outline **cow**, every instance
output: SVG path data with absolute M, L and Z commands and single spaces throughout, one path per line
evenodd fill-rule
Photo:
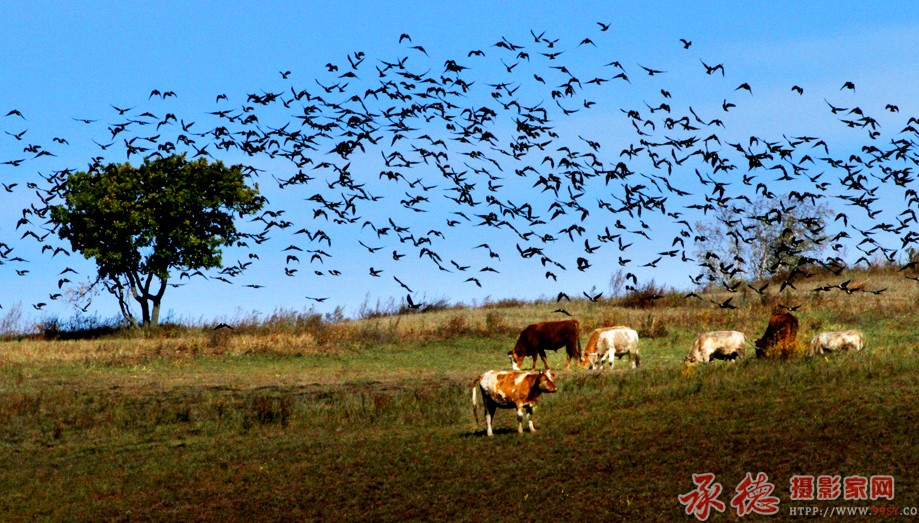
M 825 332 L 816 335 L 812 340 L 808 351 L 808 355 L 822 354 L 825 352 L 860 351 L 864 348 L 864 339 L 863 335 L 860 331 L 850 330 L 851 331 Z
M 493 419 L 497 408 L 515 408 L 518 422 L 518 433 L 523 433 L 523 422 L 526 415 L 530 432 L 536 432 L 532 419 L 533 410 L 541 393 L 553 393 L 557 391 L 557 387 L 554 381 L 554 376 L 549 370 L 539 371 L 499 371 L 489 370 L 477 378 L 472 385 L 472 403 L 474 415 L 478 426 L 478 407 L 476 398 L 477 392 L 481 392 L 485 415 L 487 436 L 493 436 Z
M 755 341 L 757 358 L 778 356 L 787 357 L 798 353 L 797 336 L 799 322 L 795 316 L 787 312 L 775 312 L 771 316 L 763 337 Z
M 684 360 L 684 364 L 689 365 L 699 362 L 707 363 L 714 359 L 728 360 L 732 361 L 739 357 L 743 358 L 746 339 L 743 333 L 736 331 L 712 331 L 698 334 L 688 355 Z
M 520 370 L 520 366 L 526 357 L 532 357 L 533 365 L 531 369 L 535 369 L 537 364 L 537 355 L 541 358 L 547 371 L 550 368 L 546 358 L 546 349 L 555 351 L 564 346 L 568 355 L 565 366 L 567 370 L 572 358 L 580 361 L 581 348 L 579 336 L 579 322 L 573 318 L 572 320 L 542 322 L 529 325 L 520 334 L 513 350 L 509 351 L 508 355 L 514 370 Z
M 602 370 L 607 360 L 612 367 L 614 363 L 613 357 L 620 358 L 624 356 L 629 356 L 632 368 L 637 368 L 640 363 L 638 348 L 638 333 L 633 329 L 623 326 L 598 328 L 591 333 L 581 357 L 581 365 L 586 367 L 589 363 L 591 369 L 598 368 Z

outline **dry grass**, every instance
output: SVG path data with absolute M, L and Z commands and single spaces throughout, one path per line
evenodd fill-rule
M 583 338 L 594 327 L 623 324 L 641 331 L 642 368 L 598 373 L 575 369 L 560 373 L 560 391 L 541 402 L 535 420 L 542 433 L 517 438 L 512 415 L 503 411 L 497 418 L 498 437 L 485 441 L 471 419 L 468 385 L 482 370 L 507 367 L 505 354 L 522 328 L 536 321 L 562 319 L 554 302 L 490 304 L 481 308 L 452 307 L 437 311 L 337 321 L 307 313 L 277 313 L 266 320 L 238 321 L 230 328 L 168 326 L 153 333 L 113 333 L 91 340 L 42 340 L 23 337 L 0 343 L 0 520 L 299 520 L 512 519 L 532 517 L 534 505 L 550 520 L 676 520 L 683 517 L 675 496 L 690 489 L 691 472 L 714 471 L 729 490 L 745 472 L 768 471 L 787 507 L 787 481 L 790 474 L 891 474 L 896 477 L 898 505 L 916 505 L 915 398 L 918 390 L 919 286 L 896 273 L 851 274 L 831 279 L 814 277 L 780 299 L 736 295 L 737 310 L 716 307 L 728 297 L 703 293 L 703 300 L 664 297 L 648 308 L 624 307 L 622 302 L 577 300 L 561 305 L 582 322 Z M 870 350 L 855 355 L 698 366 L 685 376 L 680 365 L 697 331 L 733 328 L 759 338 L 776 304 L 797 305 L 802 343 L 821 330 L 863 329 Z M 839 280 L 867 281 L 866 290 L 890 287 L 883 293 L 810 290 Z M 512 481 L 522 475 L 540 478 L 540 489 Z M 564 361 L 564 354 L 549 353 L 553 367 Z
M 448 307 L 422 314 L 380 315 L 362 319 L 328 322 L 317 314 L 277 311 L 265 319 L 241 318 L 229 328 L 166 326 L 153 333 L 134 333 L 123 331 L 93 339 L 73 340 L 47 340 L 41 335 L 0 342 L 0 365 L 51 365 L 84 363 L 125 366 L 145 364 L 155 360 L 184 361 L 204 357 L 236 357 L 250 355 L 300 356 L 315 355 L 345 355 L 381 345 L 405 343 L 430 343 L 466 336 L 500 339 L 513 338 L 529 323 L 562 319 L 567 317 L 553 311 L 559 306 L 553 302 L 528 303 L 509 300 L 489 303 L 480 308 Z M 626 325 L 638 330 L 642 338 L 666 338 L 673 330 L 741 330 L 754 340 L 762 334 L 770 314 L 780 305 L 796 308 L 794 314 L 801 320 L 799 339 L 805 341 L 820 331 L 849 329 L 852 325 L 876 319 L 888 321 L 911 317 L 919 303 L 919 285 L 894 271 L 848 273 L 836 278 L 817 277 L 801 282 L 778 297 L 769 289 L 763 297 L 754 293 L 705 293 L 702 300 L 677 298 L 671 294 L 655 301 L 651 309 L 644 303 L 634 306 L 632 297 L 594 303 L 582 299 L 561 304 L 580 321 L 584 336 L 596 328 L 614 325 Z M 823 293 L 811 290 L 840 280 L 858 282 L 847 287 L 864 289 L 847 294 L 837 288 Z M 737 309 L 723 309 L 715 306 L 732 296 Z M 867 291 L 886 289 L 878 295 Z

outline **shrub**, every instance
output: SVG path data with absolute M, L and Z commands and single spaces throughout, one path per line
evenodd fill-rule
M 465 315 L 461 314 L 453 314 L 440 328 L 440 334 L 446 338 L 468 334 L 470 330 Z
M 481 334 L 487 337 L 494 337 L 511 334 L 515 335 L 519 333 L 519 329 L 507 322 L 504 315 L 496 311 L 492 310 L 486 313 L 485 317 L 484 330 Z
M 648 313 L 641 322 L 641 324 L 637 330 L 640 337 L 643 338 L 660 338 L 669 336 L 669 331 L 664 323 L 652 313 Z
M 623 307 L 644 309 L 653 307 L 657 305 L 658 300 L 665 297 L 667 292 L 664 288 L 657 285 L 653 279 L 646 283 L 632 287 L 627 287 L 628 291 L 623 297 L 618 300 L 618 305 Z
M 207 347 L 213 349 L 226 349 L 229 343 L 233 328 L 228 325 L 222 324 L 209 330 L 207 334 Z

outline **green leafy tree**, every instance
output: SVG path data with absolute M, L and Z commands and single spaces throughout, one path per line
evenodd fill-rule
M 140 324 L 154 327 L 158 322 L 161 302 L 172 270 L 194 271 L 221 266 L 221 247 L 232 244 L 247 235 L 236 229 L 236 219 L 259 211 L 265 202 L 256 185 L 250 187 L 242 166 L 225 167 L 220 161 L 210 163 L 204 158 L 188 162 L 183 154 L 169 157 L 147 160 L 139 167 L 114 163 L 86 172 L 70 173 L 55 192 L 63 202 L 51 207 L 50 218 L 60 238 L 70 242 L 72 250 L 96 261 L 98 273 L 97 281 L 117 297 L 121 312 L 126 320 L 136 327 L 139 323 L 131 308 L 131 299 L 140 306 Z

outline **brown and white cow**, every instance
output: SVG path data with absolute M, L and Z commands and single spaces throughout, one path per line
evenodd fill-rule
M 532 369 L 536 369 L 537 355 L 541 358 L 547 370 L 550 368 L 544 351 L 549 350 L 557 351 L 561 347 L 566 347 L 567 357 L 565 368 L 567 369 L 572 358 L 580 359 L 581 349 L 579 335 L 579 322 L 573 319 L 571 320 L 542 322 L 527 326 L 520 334 L 513 350 L 508 353 L 514 370 L 520 370 L 520 366 L 526 357 L 532 357 L 533 361 Z
M 855 330 L 848 331 L 828 332 L 821 333 L 815 336 L 812 340 L 808 351 L 808 355 L 822 354 L 827 352 L 861 351 L 864 347 L 864 338 L 862 332 Z
M 478 425 L 478 407 L 476 397 L 477 391 L 481 392 L 484 407 L 487 436 L 493 436 L 492 423 L 497 408 L 512 408 L 516 410 L 519 434 L 523 432 L 523 420 L 526 415 L 530 432 L 536 432 L 532 419 L 533 409 L 542 393 L 554 393 L 557 389 L 553 374 L 548 370 L 536 372 L 530 371 L 499 371 L 489 370 L 477 378 L 472 386 L 472 402 L 474 414 Z
M 639 339 L 637 331 L 624 326 L 598 328 L 591 333 L 581 357 L 581 365 L 585 366 L 589 364 L 591 369 L 603 369 L 605 362 L 609 362 L 612 367 L 614 363 L 613 357 L 620 358 L 628 355 L 632 368 L 636 368 L 640 361 L 638 350 L 638 343 Z
M 689 353 L 683 364 L 693 364 L 699 362 L 707 363 L 713 359 L 732 360 L 744 356 L 746 338 L 742 332 L 734 331 L 713 331 L 699 334 L 695 340 Z

